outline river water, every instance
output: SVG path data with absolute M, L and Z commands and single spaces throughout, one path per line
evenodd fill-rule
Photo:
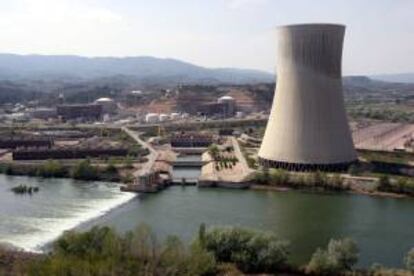
M 370 266 L 374 261 L 390 266 L 401 267 L 403 256 L 414 244 L 414 199 L 377 198 L 357 195 L 306 193 L 297 191 L 279 192 L 217 189 L 199 189 L 195 187 L 171 187 L 157 194 L 135 196 L 128 193 L 120 193 L 117 186 L 109 183 L 89 182 L 80 182 L 64 179 L 49 179 L 45 180 L 23 177 L 9 177 L 0 175 L 0 242 L 7 242 L 15 246 L 30 250 L 37 250 L 45 243 L 56 238 L 65 230 L 77 226 L 77 230 L 84 230 L 96 225 L 109 225 L 121 232 L 135 229 L 141 222 L 151 226 L 161 240 L 169 234 L 177 235 L 186 241 L 190 241 L 201 223 L 205 223 L 209 226 L 218 225 L 234 225 L 272 231 L 291 242 L 292 259 L 298 263 L 304 263 L 318 246 L 324 246 L 330 238 L 351 237 L 357 241 L 361 249 L 360 266 Z M 14 195 L 9 189 L 21 183 L 40 186 L 40 192 L 31 196 Z M 188 175 L 193 175 L 197 172 L 189 170 Z M 181 176 L 186 177 L 186 173 L 180 170 Z
M 68 179 L 48 179 L 0 175 L 0 243 L 6 244 L 29 251 L 40 251 L 45 244 L 57 238 L 64 231 L 75 227 L 84 222 L 100 216 L 130 200 L 137 195 L 130 193 L 122 193 L 117 185 L 113 183 L 76 181 Z M 12 193 L 11 188 L 21 184 L 40 187 L 40 191 L 31 195 L 20 195 Z

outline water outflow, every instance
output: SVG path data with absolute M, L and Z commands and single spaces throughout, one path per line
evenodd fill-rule
M 23 177 L 13 177 L 0 175 L 0 243 L 28 251 L 40 252 L 43 246 L 59 237 L 64 231 L 72 229 L 82 223 L 98 217 L 127 202 L 133 198 L 136 194 L 120 192 L 119 187 L 113 183 L 76 181 L 68 179 L 46 179 Z M 40 187 L 40 191 L 32 195 L 16 195 L 9 189 L 20 184 Z

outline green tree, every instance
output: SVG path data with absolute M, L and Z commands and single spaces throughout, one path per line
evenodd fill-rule
M 314 254 L 312 255 L 311 259 L 306 268 L 307 273 L 312 273 L 324 275 L 336 274 L 343 271 L 351 270 L 353 266 L 357 263 L 359 255 L 359 250 L 356 243 L 352 239 L 346 238 L 341 240 L 337 240 L 331 239 L 326 250 L 318 248 Z
M 233 263 L 243 271 L 248 273 L 261 272 L 274 272 L 286 267 L 287 259 L 289 254 L 287 242 L 280 239 L 271 233 L 265 232 L 255 231 L 248 229 L 232 227 L 221 227 L 209 229 L 205 232 L 203 244 L 204 248 L 215 256 L 216 260 L 220 262 L 228 262 Z
M 134 168 L 133 167 L 133 160 L 132 156 L 128 155 L 127 155 L 124 160 L 124 164 L 125 168 L 130 169 Z
M 117 169 L 115 160 L 112 158 L 111 157 L 108 161 L 108 164 L 105 170 L 107 173 L 114 174 L 118 172 L 118 169 Z
M 208 152 L 210 155 L 214 160 L 218 160 L 218 156 L 220 151 L 217 145 L 215 144 L 211 144 L 208 148 Z
M 385 191 L 389 191 L 391 189 L 391 185 L 390 180 L 388 175 L 381 175 L 378 181 L 378 190 Z
M 66 171 L 60 162 L 56 160 L 48 160 L 41 165 L 38 170 L 37 173 L 38 176 L 47 177 L 62 177 L 66 175 Z
M 71 174 L 74 179 L 85 180 L 95 180 L 99 179 L 97 170 L 91 163 L 89 159 L 88 159 L 78 162 L 73 168 Z
M 274 185 L 280 185 L 287 184 L 289 181 L 289 175 L 285 170 L 279 169 L 274 169 L 270 170 L 270 182 Z
M 414 272 L 414 248 L 412 248 L 408 253 L 406 257 L 405 258 L 405 265 L 407 269 L 408 270 Z

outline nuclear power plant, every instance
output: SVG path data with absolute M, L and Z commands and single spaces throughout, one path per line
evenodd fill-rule
M 342 88 L 342 77 L 341 70 L 342 54 L 345 26 L 330 24 L 303 24 L 278 27 L 277 78 L 277 84 L 271 112 L 259 153 L 259 161 L 262 166 L 269 168 L 280 168 L 298 171 L 318 170 L 325 171 L 333 171 L 344 170 L 357 159 L 345 111 Z

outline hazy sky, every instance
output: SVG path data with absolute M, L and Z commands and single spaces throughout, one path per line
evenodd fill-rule
M 311 22 L 326 22 L 347 24 L 344 58 L 344 74 L 364 74 L 414 72 L 414 0 L 0 0 L 0 52 L 27 54 L 72 54 L 88 56 L 136 56 L 147 55 L 159 57 L 170 57 L 209 67 L 233 67 L 261 69 L 273 72 L 275 65 L 275 50 L 276 40 L 274 27 L 278 25 Z

